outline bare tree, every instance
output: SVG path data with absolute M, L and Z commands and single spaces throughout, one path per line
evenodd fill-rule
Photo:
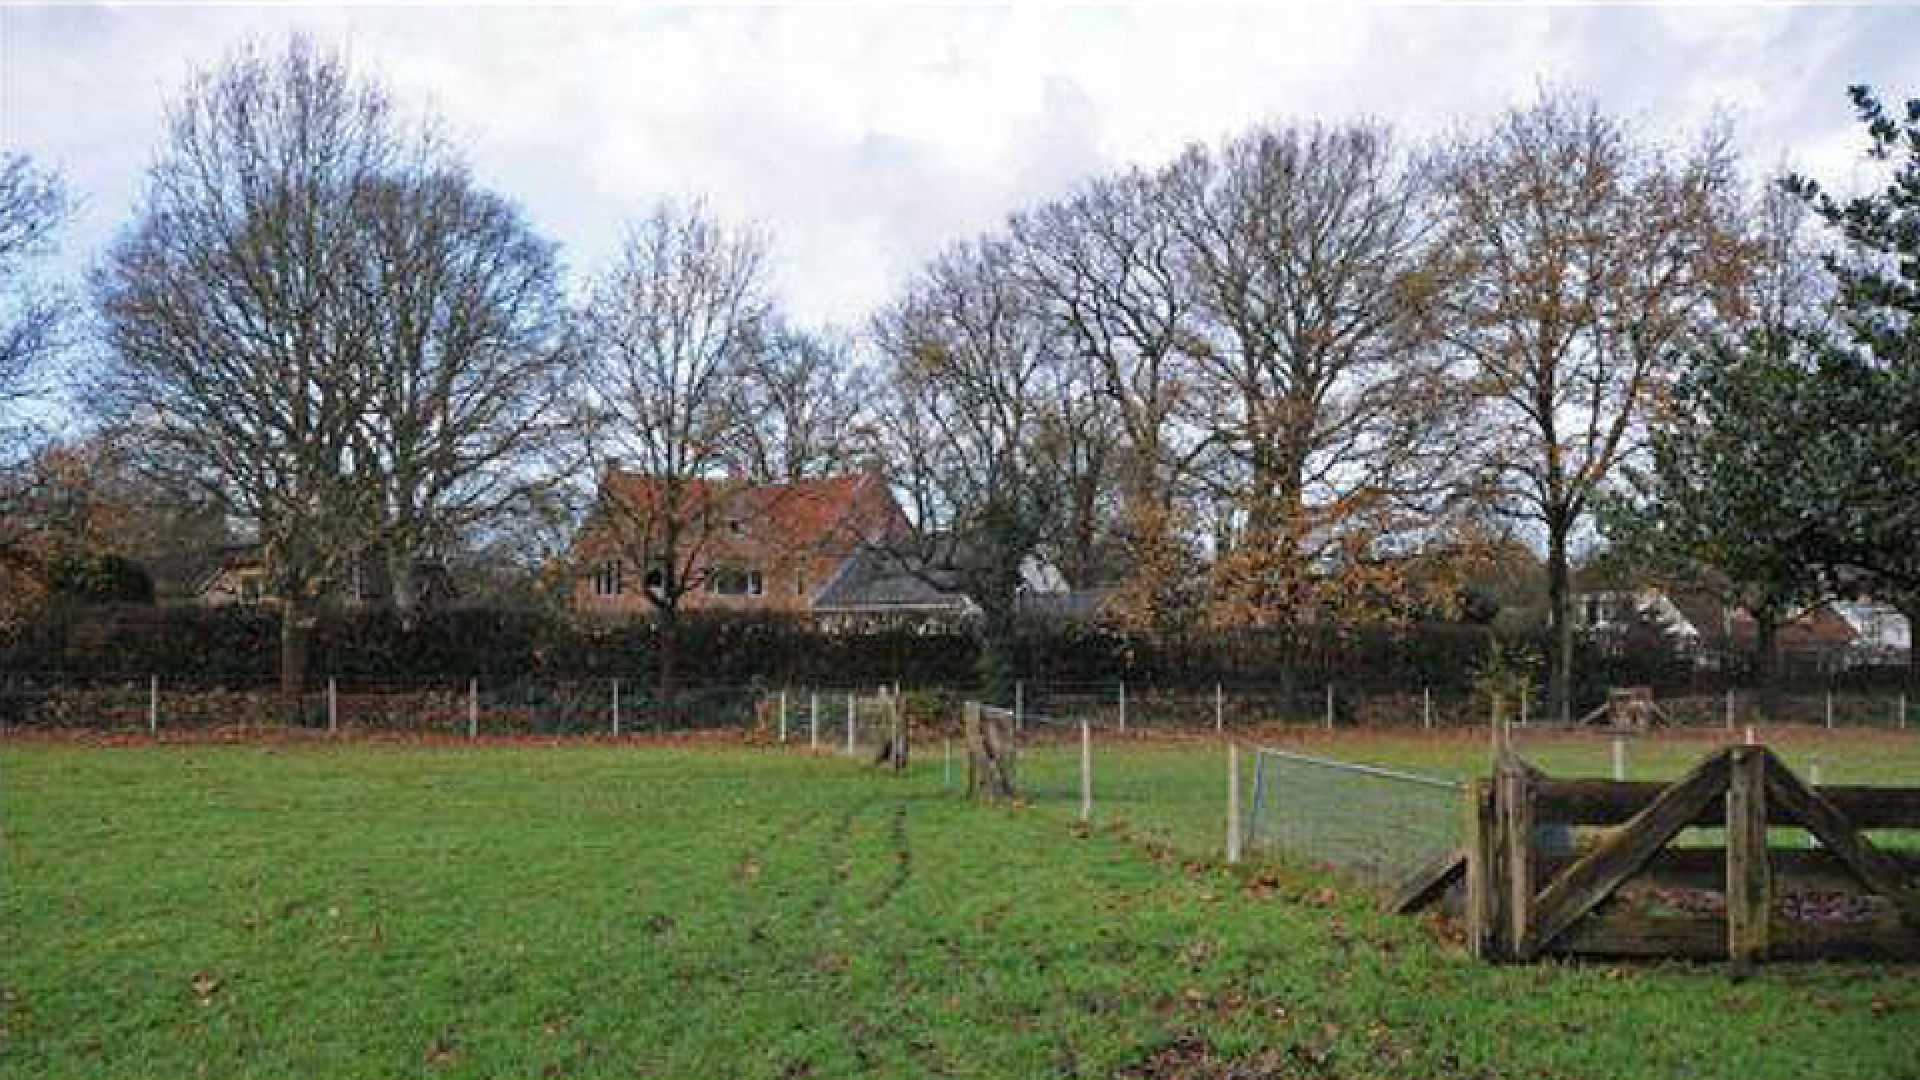
M 1170 168 L 1168 182 L 1197 306 L 1196 382 L 1188 397 L 1188 415 L 1208 438 L 1207 483 L 1230 510 L 1217 541 L 1212 597 L 1216 618 L 1232 623 L 1289 627 L 1312 617 L 1353 617 L 1355 600 L 1390 592 L 1396 544 L 1427 530 L 1450 485 L 1449 433 L 1460 424 L 1458 385 L 1432 335 L 1432 203 L 1427 176 L 1396 150 L 1386 131 L 1363 127 L 1259 130 L 1211 152 L 1196 147 Z
M 1445 156 L 1444 177 L 1450 264 L 1446 271 L 1450 338 L 1471 364 L 1476 384 L 1492 407 L 1483 458 L 1492 491 L 1508 511 L 1538 524 L 1547 542 L 1550 619 L 1555 637 L 1550 684 L 1552 715 L 1569 715 L 1573 633 L 1568 549 L 1597 492 L 1627 452 L 1679 346 L 1685 342 L 1719 291 L 1715 268 L 1739 268 L 1737 237 L 1722 226 L 1733 183 L 1732 163 L 1724 139 L 1711 134 L 1683 156 L 1675 157 L 1641 140 L 1586 101 L 1549 98 L 1508 112 L 1486 134 L 1460 142 Z
M 380 502 L 376 541 L 385 559 L 394 607 L 409 618 L 419 602 L 417 570 L 426 561 L 444 561 L 462 538 L 525 504 L 553 473 L 541 456 L 558 449 L 569 357 L 553 247 L 534 233 L 513 203 L 475 187 L 465 169 L 450 161 L 387 176 L 377 187 L 364 228 L 366 268 L 373 295 L 371 394 L 363 425 L 363 464 Z
M 1082 381 L 1105 402 L 1106 408 L 1078 407 L 1068 432 L 1082 432 L 1071 499 L 1069 577 L 1082 585 L 1089 574 L 1095 535 L 1105 524 L 1096 515 L 1110 501 L 1102 487 L 1118 480 L 1119 504 L 1110 509 L 1126 563 L 1115 608 L 1132 621 L 1164 630 L 1184 621 L 1195 552 L 1184 539 L 1177 493 L 1191 450 L 1193 428 L 1175 423 L 1191 376 L 1194 299 L 1164 174 L 1137 170 L 1097 179 L 1069 198 L 1014 217 L 1010 230 L 1017 271 L 1037 310 L 1065 343 L 1068 361 L 1083 366 Z
M 641 572 L 643 592 L 659 624 L 658 674 L 660 693 L 670 696 L 675 684 L 677 633 L 683 600 L 705 582 L 705 558 L 719 523 L 716 518 L 739 483 L 726 470 L 737 459 L 740 416 L 739 384 L 769 322 L 764 243 L 757 235 L 724 226 L 699 205 L 668 205 L 631 227 L 614 262 L 598 280 L 581 320 L 584 449 L 603 477 L 600 497 L 589 514 L 589 533 Z
M 756 483 L 781 484 L 842 473 L 859 466 L 868 433 L 867 404 L 872 388 L 868 371 L 855 360 L 854 344 L 848 336 L 831 330 L 806 330 L 774 322 L 762 331 L 741 372 L 739 424 L 734 442 L 735 470 Z
M 114 247 L 96 277 L 97 300 L 112 358 L 99 403 L 134 435 L 151 468 L 164 480 L 198 490 L 251 530 L 262 546 L 272 594 L 282 608 L 281 682 L 290 699 L 302 689 L 311 623 L 324 591 L 360 548 L 379 516 L 364 478 L 363 424 L 377 383 L 367 376 L 379 353 L 380 297 L 368 282 L 362 238 L 392 175 L 415 165 L 423 144 L 404 130 L 383 90 L 357 79 L 341 58 L 298 38 L 276 55 L 248 47 L 196 81 L 172 109 L 165 143 L 151 170 L 136 221 Z
M 983 692 L 994 697 L 1008 693 L 1013 679 L 1011 648 L 1023 570 L 1056 526 L 1062 497 L 1061 428 L 1055 404 L 1068 398 L 1057 385 L 1068 367 L 1053 346 L 1053 333 L 1012 271 L 1012 254 L 1000 240 L 959 245 L 935 260 L 900 299 L 875 319 L 874 338 L 888 362 L 889 398 L 883 421 L 884 455 L 904 496 L 911 531 L 891 553 L 904 567 L 963 593 L 979 607 Z
M 17 442 L 21 427 L 13 413 L 24 400 L 40 390 L 41 367 L 58 342 L 58 330 L 69 310 L 64 296 L 35 282 L 30 265 L 50 250 L 53 235 L 71 212 L 71 200 L 58 177 L 37 169 L 26 155 L 10 153 L 0 157 L 0 453 L 5 453 Z

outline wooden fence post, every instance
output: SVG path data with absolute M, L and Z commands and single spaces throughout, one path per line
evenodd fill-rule
M 856 752 L 856 732 L 857 726 L 856 697 L 855 692 L 849 691 L 847 695 L 846 709 L 847 731 L 845 752 L 847 756 L 854 756 Z
M 1430 687 L 1422 686 L 1422 705 L 1423 727 L 1427 730 L 1432 730 L 1433 724 L 1431 694 Z
M 1498 831 L 1493 791 L 1486 779 L 1475 778 L 1468 785 L 1465 812 L 1468 857 L 1467 866 L 1467 922 L 1470 953 L 1478 960 L 1493 960 L 1499 957 L 1501 933 L 1498 924 L 1497 868 L 1498 856 Z
M 611 680 L 611 721 L 612 735 L 617 738 L 621 735 L 621 713 L 620 680 L 616 677 Z
M 1532 952 L 1529 932 L 1534 895 L 1533 791 L 1531 771 L 1511 755 L 1503 757 L 1496 770 L 1497 798 L 1500 816 L 1501 847 L 1504 855 L 1507 883 L 1504 910 L 1507 926 L 1507 950 L 1516 959 L 1527 960 Z
M 330 734 L 337 734 L 338 730 L 337 695 L 337 677 L 330 676 L 328 680 L 327 703 L 328 730 Z
M 477 738 L 478 700 L 477 678 L 470 678 L 469 697 L 469 708 L 468 713 L 470 738 Z
M 1332 731 L 1335 725 L 1334 716 L 1335 705 L 1333 684 L 1329 682 L 1325 688 L 1325 726 L 1328 731 Z
M 1092 760 L 1091 723 L 1083 719 L 1080 723 L 1080 794 L 1081 798 L 1080 819 L 1083 823 L 1090 823 L 1092 811 Z
M 1214 695 L 1214 714 L 1216 733 L 1224 732 L 1224 704 L 1223 689 L 1220 683 L 1216 683 Z
M 150 679 L 150 686 L 148 716 L 150 734 L 157 734 L 159 714 L 159 696 L 157 675 L 152 675 Z
M 1226 858 L 1229 864 L 1239 863 L 1241 856 L 1240 775 L 1238 746 L 1236 742 L 1228 741 L 1227 823 Z
M 1829 730 L 1832 730 L 1834 726 L 1834 718 L 1833 695 L 1830 690 L 1825 693 L 1824 708 L 1825 727 Z
M 810 749 L 818 750 L 820 744 L 819 737 L 819 694 L 813 691 L 810 696 L 809 731 L 809 741 Z
M 1732 748 L 1725 810 L 1727 843 L 1726 885 L 1728 957 L 1736 977 L 1748 974 L 1767 951 L 1771 905 L 1771 885 L 1767 846 L 1765 776 L 1765 749 L 1751 744 Z
M 1614 781 L 1625 781 L 1627 777 L 1626 745 L 1623 737 L 1615 736 L 1612 740 L 1612 773 Z
M 1014 686 L 1014 722 L 1016 731 L 1024 730 L 1024 680 L 1016 680 Z
M 1123 735 L 1127 729 L 1128 700 L 1126 683 L 1124 679 L 1119 682 L 1118 691 L 1118 724 L 1119 730 Z

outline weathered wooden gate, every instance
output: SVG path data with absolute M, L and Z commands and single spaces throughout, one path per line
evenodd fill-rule
M 1739 972 L 1766 958 L 1862 957 L 1920 960 L 1920 853 L 1875 846 L 1864 829 L 1920 829 L 1920 788 L 1807 786 L 1764 746 L 1742 744 L 1715 751 L 1672 785 L 1594 780 L 1553 780 L 1509 753 L 1499 758 L 1492 781 L 1478 780 L 1469 789 L 1465 867 L 1468 936 L 1477 957 L 1523 961 L 1545 954 L 1728 958 Z M 1690 826 L 1721 830 L 1719 846 L 1684 846 L 1674 843 Z M 1819 842 L 1815 848 L 1796 830 L 1797 847 L 1770 844 L 1768 826 L 1799 826 Z

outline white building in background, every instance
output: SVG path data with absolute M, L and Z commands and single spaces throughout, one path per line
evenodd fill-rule
M 1856 648 L 1866 662 L 1898 663 L 1905 660 L 1913 647 L 1912 629 L 1907 618 L 1891 607 L 1877 602 L 1864 600 L 1835 602 L 1830 606 L 1855 630 Z

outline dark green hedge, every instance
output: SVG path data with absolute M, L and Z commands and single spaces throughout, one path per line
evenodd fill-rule
M 1436 691 L 1465 691 L 1488 652 L 1491 632 L 1483 626 L 1446 624 L 1336 629 L 1288 637 L 1255 631 L 1156 642 L 1085 624 L 1052 623 L 1026 626 L 1016 645 L 1017 668 L 1026 679 L 1044 682 L 1126 680 L 1172 688 L 1247 685 L 1317 687 L 1328 681 L 1372 692 L 1431 685 Z M 394 678 L 477 674 L 561 678 L 621 675 L 644 679 L 657 657 L 657 627 L 651 622 L 581 625 L 528 611 L 459 610 L 430 614 L 410 627 L 388 612 L 337 614 L 321 619 L 312 644 L 311 671 L 345 677 Z M 0 642 L 0 670 L 114 676 L 269 676 L 277 666 L 278 624 L 270 610 L 119 607 L 61 609 Z M 897 681 L 912 686 L 966 686 L 975 672 L 976 643 L 964 632 L 877 631 L 825 634 L 799 619 L 773 616 L 685 616 L 682 623 L 678 666 L 686 682 L 766 681 L 836 685 Z M 1582 654 L 1580 699 L 1598 697 L 1606 685 L 1649 684 L 1668 689 L 1693 688 L 1701 677 L 1670 649 L 1655 643 L 1612 657 Z M 1544 640 L 1517 643 L 1535 656 L 1544 656 Z

